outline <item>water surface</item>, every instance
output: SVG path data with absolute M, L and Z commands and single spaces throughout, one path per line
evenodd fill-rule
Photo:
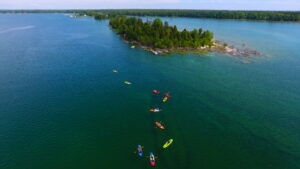
M 0 168 L 7 169 L 97 169 L 101 168 L 120 169 L 151 168 L 146 158 L 138 158 L 133 152 L 137 144 L 145 145 L 145 153 L 153 152 L 158 156 L 157 169 L 231 169 L 235 168 L 250 169 L 293 169 L 300 168 L 300 103 L 300 24 L 181 18 L 162 18 L 172 25 L 176 24 L 181 29 L 185 28 L 190 29 L 201 27 L 213 31 L 216 38 L 234 44 L 244 44 L 248 47 L 262 52 L 264 57 L 260 57 L 250 64 L 243 64 L 239 61 L 229 57 L 214 53 L 199 55 L 188 54 L 184 55 L 176 54 L 164 56 L 156 56 L 139 49 L 132 49 L 110 30 L 107 21 L 96 21 L 91 18 L 70 18 L 62 14 L 21 14 L 9 15 L 0 15 Z M 165 104 L 161 103 L 161 96 L 155 96 L 150 93 L 154 88 L 163 92 L 171 91 L 172 98 Z M 163 121 L 167 131 L 160 131 L 154 127 L 154 121 Z M 174 138 L 174 144 L 167 150 L 161 150 L 164 141 Z M 149 113 L 148 109 L 159 106 L 164 110 L 160 113 Z M 127 80 L 134 84 L 128 87 L 122 83 Z M 119 74 L 112 74 L 111 69 L 119 69 Z

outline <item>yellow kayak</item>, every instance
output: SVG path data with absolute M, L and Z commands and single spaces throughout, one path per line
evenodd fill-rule
M 168 97 L 164 97 L 163 100 L 163 102 L 166 102 L 168 99 Z
M 128 81 L 123 82 L 128 85 L 131 85 L 132 83 Z
M 171 139 L 167 141 L 163 146 L 164 149 L 168 147 L 173 143 L 173 139 Z

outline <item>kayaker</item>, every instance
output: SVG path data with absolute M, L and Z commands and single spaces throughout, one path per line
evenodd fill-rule
M 156 90 L 152 90 L 152 92 L 156 94 L 160 94 L 160 92 Z
M 156 158 L 159 158 L 157 156 L 153 156 L 155 155 L 151 152 L 150 151 L 150 156 L 147 156 L 147 159 L 149 157 L 150 164 L 151 166 L 155 166 L 156 164 Z
M 171 139 L 167 141 L 163 146 L 164 149 L 168 147 L 173 143 L 173 139 Z
M 132 83 L 128 81 L 123 82 L 128 85 L 131 85 Z
M 163 130 L 166 128 L 160 123 L 162 122 L 155 122 L 155 125 L 159 128 Z
M 165 97 L 167 97 L 169 99 L 171 97 L 168 91 L 166 94 L 165 92 Z
M 151 112 L 158 112 L 163 111 L 161 109 L 157 108 L 153 109 L 148 110 Z
M 164 97 L 163 100 L 163 102 L 166 102 L 168 99 L 168 97 Z
M 156 166 L 155 165 L 156 161 L 155 163 L 155 158 L 153 154 L 150 154 L 150 163 L 152 166 Z
M 143 146 L 139 145 L 138 144 L 137 149 L 134 153 L 138 153 L 138 154 L 141 158 L 143 154 Z

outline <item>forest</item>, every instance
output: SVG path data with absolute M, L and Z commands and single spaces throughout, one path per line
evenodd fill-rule
M 142 9 L 140 10 L 136 9 L 138 10 L 101 10 L 101 12 L 105 13 L 112 16 L 120 15 L 143 16 L 149 16 L 172 17 L 183 17 L 204 18 L 227 19 L 235 19 L 254 20 L 277 21 L 300 21 L 300 12 L 295 12 L 273 11 L 233 11 L 211 10 L 146 10 Z
M 106 10 L 102 10 L 0 10 L 0 13 L 88 13 L 94 16 L 97 14 L 99 19 L 107 19 L 108 17 L 112 17 L 120 15 L 143 16 L 148 16 L 171 17 L 184 17 L 203 18 L 226 19 L 232 19 L 253 20 L 276 21 L 285 21 L 300 22 L 300 11 L 240 11 L 218 10 L 165 10 L 155 9 L 157 10 L 151 9 L 124 9 Z
M 178 30 L 176 26 L 170 26 L 167 21 L 163 23 L 160 19 L 156 19 L 152 22 L 149 21 L 143 22 L 143 20 L 139 18 L 123 16 L 118 16 L 120 17 L 115 17 L 111 18 L 109 23 L 112 28 L 126 40 L 130 42 L 134 42 L 148 47 L 155 48 L 163 49 L 178 48 L 196 48 L 204 46 L 213 46 L 213 33 L 207 30 L 205 31 L 202 29 L 194 29 L 193 31 L 189 31 L 185 29 L 181 31 Z

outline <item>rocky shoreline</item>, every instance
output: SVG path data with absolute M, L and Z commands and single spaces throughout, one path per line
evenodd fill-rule
M 231 56 L 244 57 L 248 57 L 256 55 L 261 55 L 261 53 L 255 50 L 250 49 L 248 48 L 244 48 L 244 49 L 233 46 L 227 46 L 227 44 L 221 41 L 219 41 L 215 40 L 213 46 L 209 47 L 210 46 L 206 46 L 195 48 L 175 48 L 159 49 L 147 46 L 140 44 L 137 42 L 136 41 L 132 42 L 125 40 L 123 40 L 127 43 L 132 45 L 131 48 L 136 48 L 137 46 L 142 48 L 147 51 L 151 52 L 156 55 L 160 55 L 174 53 L 190 53 L 188 52 L 195 53 L 214 52 L 223 54 Z

